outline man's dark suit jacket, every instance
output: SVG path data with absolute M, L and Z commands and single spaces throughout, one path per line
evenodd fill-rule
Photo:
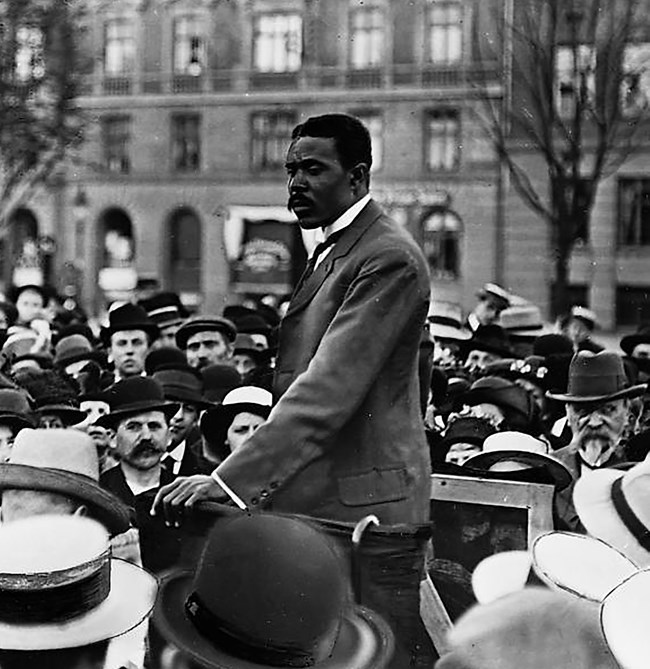
M 280 329 L 279 353 L 274 382 L 274 396 L 277 403 L 266 423 L 239 449 L 218 467 L 219 476 L 251 507 L 259 506 L 351 523 L 373 512 L 383 524 L 428 522 L 430 462 L 420 409 L 417 372 L 419 341 L 428 310 L 430 286 L 426 261 L 416 242 L 371 200 L 346 230 L 292 299 Z

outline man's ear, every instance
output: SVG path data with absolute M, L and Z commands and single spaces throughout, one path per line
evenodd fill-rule
M 367 188 L 368 182 L 369 169 L 367 163 L 359 163 L 350 170 L 350 180 L 351 186 L 356 193 L 358 193 L 360 188 Z

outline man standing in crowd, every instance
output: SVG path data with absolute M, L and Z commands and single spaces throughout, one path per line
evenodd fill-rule
M 182 325 L 176 333 L 176 342 L 178 347 L 185 352 L 189 366 L 200 370 L 208 365 L 222 363 L 230 363 L 233 353 L 233 347 L 237 332 L 236 328 L 232 322 L 222 317 L 206 315 L 190 318 Z
M 624 461 L 622 438 L 629 418 L 629 399 L 642 395 L 646 388 L 646 384 L 630 385 L 626 376 L 621 356 L 613 352 L 605 351 L 598 353 L 580 351 L 574 355 L 570 365 L 567 393 L 548 393 L 548 397 L 566 403 L 566 411 L 572 434 L 571 442 L 554 453 L 555 457 L 563 463 L 577 481 L 585 472 L 619 464 Z M 556 496 L 556 510 L 560 529 L 577 530 L 581 529 L 572 499 L 573 484 Z
M 101 331 L 102 340 L 109 353 L 109 357 L 115 367 L 115 381 L 144 374 L 144 362 L 151 343 L 158 337 L 158 327 L 151 321 L 142 307 L 131 304 L 124 304 L 109 312 L 109 325 Z
M 472 332 L 475 332 L 479 326 L 487 326 L 497 323 L 501 312 L 510 306 L 510 295 L 506 290 L 494 283 L 486 283 L 481 290 L 477 293 L 478 301 L 474 309 L 469 315 L 467 319 L 467 325 Z
M 277 403 L 268 419 L 244 445 L 224 461 L 211 476 L 181 477 L 158 493 L 153 509 L 172 516 L 201 499 L 225 500 L 229 489 L 249 508 L 269 505 L 276 511 L 296 512 L 339 522 L 355 523 L 371 513 L 384 525 L 408 524 L 414 530 L 429 522 L 429 456 L 420 409 L 417 370 L 420 339 L 429 305 L 429 277 L 424 256 L 412 238 L 383 213 L 368 193 L 372 160 L 369 133 L 360 120 L 339 113 L 310 118 L 294 129 L 287 157 L 289 205 L 303 229 L 322 230 L 325 240 L 316 249 L 292 297 L 281 327 L 274 391 Z M 409 584 L 399 583 L 401 606 L 396 605 L 395 584 L 378 584 L 368 569 L 367 602 L 391 621 L 399 641 L 395 666 L 416 666 L 419 625 L 419 582 L 424 550 L 415 548 Z M 381 559 L 387 571 L 396 569 L 405 550 L 398 540 L 396 547 L 386 547 Z M 349 534 L 341 544 L 349 549 Z

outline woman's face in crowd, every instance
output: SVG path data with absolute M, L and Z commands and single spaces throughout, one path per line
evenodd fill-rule
M 29 322 L 35 318 L 42 315 L 42 311 L 44 306 L 42 297 L 39 293 L 33 290 L 24 290 L 19 296 L 16 302 L 16 308 L 17 308 L 20 320 L 24 322 Z
M 247 412 L 242 412 L 236 415 L 227 432 L 227 437 L 226 442 L 233 453 L 238 448 L 256 431 L 259 426 L 266 421 L 263 417 Z

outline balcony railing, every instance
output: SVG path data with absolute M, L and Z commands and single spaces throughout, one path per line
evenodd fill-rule
M 306 67 L 296 72 L 281 72 L 273 73 L 248 70 L 207 70 L 198 76 L 172 73 L 143 73 L 120 76 L 88 76 L 83 81 L 81 94 L 89 96 L 118 96 L 176 94 L 239 93 L 258 91 L 362 90 L 377 90 L 417 88 L 424 89 L 470 87 L 474 82 L 495 83 L 501 82 L 501 74 L 497 62 L 477 65 L 445 66 L 423 65 L 398 65 L 374 69 L 349 69 L 334 67 Z

